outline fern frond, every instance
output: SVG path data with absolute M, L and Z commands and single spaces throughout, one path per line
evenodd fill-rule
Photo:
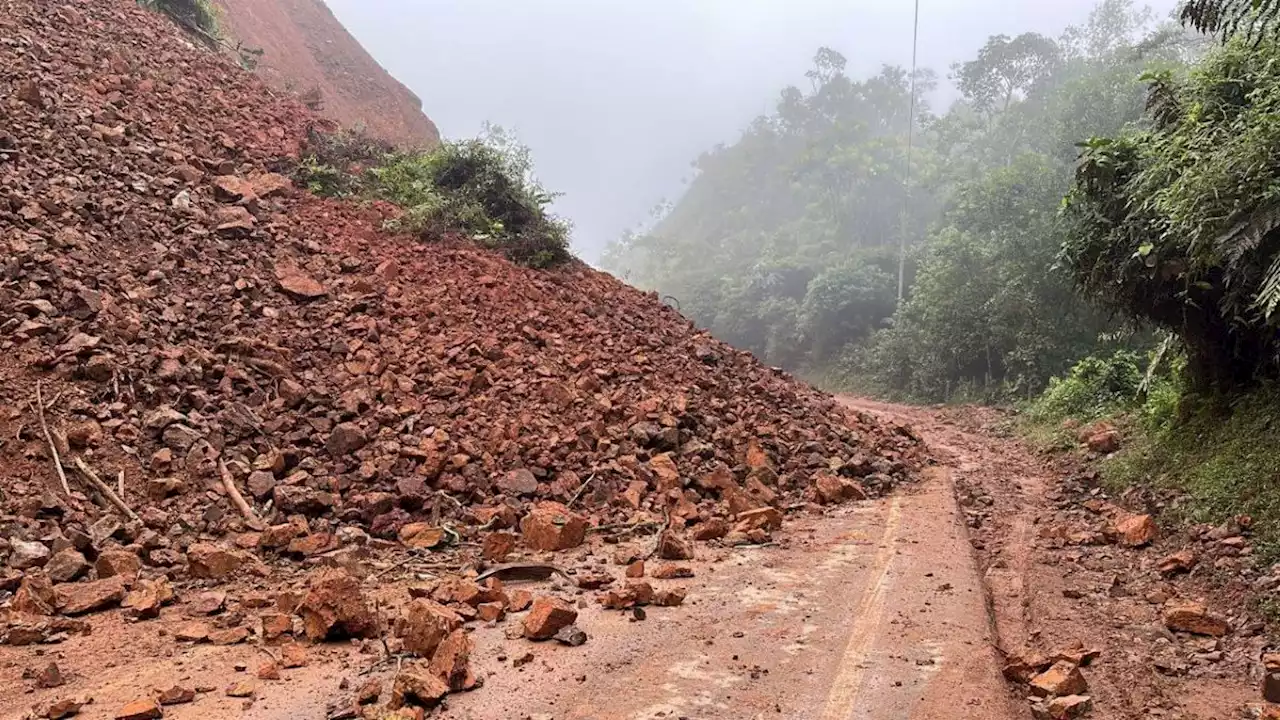
M 1277 307 L 1280 307 L 1280 255 L 1278 255 L 1269 269 L 1255 299 L 1255 305 L 1263 314 L 1265 318 L 1269 320 Z
M 1203 33 L 1217 36 L 1224 41 L 1241 34 L 1251 40 L 1259 41 L 1273 34 L 1276 29 L 1276 22 L 1280 17 L 1280 0 L 1186 0 L 1178 14 L 1182 23 Z
M 1228 269 L 1234 269 L 1244 256 L 1260 247 L 1264 239 L 1280 227 L 1280 206 L 1272 206 L 1257 211 L 1214 240 L 1214 247 L 1223 258 Z

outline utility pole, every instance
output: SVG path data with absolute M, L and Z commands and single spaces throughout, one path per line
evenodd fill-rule
M 908 227 L 911 199 L 911 178 L 914 132 L 914 123 L 916 112 L 916 79 L 917 69 L 920 2 L 915 0 L 914 7 L 913 46 L 910 85 L 910 108 L 908 122 L 908 140 L 906 156 L 906 167 L 904 175 L 904 201 L 901 218 L 898 278 L 898 305 L 902 304 L 905 294 L 905 266 L 907 247 Z

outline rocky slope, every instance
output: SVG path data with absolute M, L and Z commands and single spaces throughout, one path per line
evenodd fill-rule
M 248 622 L 249 594 L 239 595 L 210 631 L 166 624 L 163 636 L 188 632 L 190 642 L 274 642 L 295 632 L 314 641 L 386 632 L 360 597 L 358 577 L 429 551 L 469 577 L 415 592 L 435 599 L 383 598 L 397 614 L 395 642 L 380 647 L 433 660 L 418 679 L 441 693 L 466 687 L 465 644 L 428 631 L 444 604 L 463 621 L 529 605 L 473 578 L 485 563 L 620 539 L 647 538 L 648 554 L 678 560 L 696 553 L 695 545 L 768 542 L 788 511 L 884 492 L 908 477 L 921 452 L 911 431 L 846 413 L 833 400 L 715 341 L 657 300 L 577 263 L 548 273 L 519 268 L 488 252 L 381 232 L 394 207 L 356 207 L 307 196 L 275 172 L 297 154 L 314 117 L 226 59 L 190 46 L 169 23 L 126 0 L 0 0 L 0 484 L 1 640 L 11 645 L 61 641 L 98 623 L 68 617 L 126 605 L 130 619 L 172 618 L 167 603 L 208 604 L 198 590 L 249 582 L 277 610 Z M 683 590 L 627 586 L 600 597 L 609 608 L 683 601 Z M 530 638 L 569 615 L 552 597 L 523 623 Z M 140 629 L 116 637 L 97 628 L 92 652 L 113 652 L 145 635 Z M 569 570 L 583 589 L 609 586 L 615 578 L 594 567 Z M 303 581 L 297 573 L 318 564 L 340 564 L 345 570 Z
M 403 147 L 433 146 L 441 140 L 437 128 L 423 112 L 421 99 L 382 68 L 342 25 L 321 0 L 215 0 L 222 11 L 223 31 L 235 42 L 264 52 L 254 69 L 273 87 L 315 101 L 322 114 L 347 128 L 364 127 L 373 136 Z

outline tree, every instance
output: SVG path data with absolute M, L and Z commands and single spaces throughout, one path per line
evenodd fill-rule
M 1051 75 L 1061 62 L 1061 50 L 1055 42 L 1036 33 L 1025 33 L 1012 39 L 1005 35 L 992 36 L 974 60 L 958 64 L 953 67 L 953 77 L 965 98 L 978 110 L 989 113 L 997 109 L 1006 113 L 1015 98 L 1027 95 L 1035 85 Z
M 1242 35 L 1251 40 L 1266 38 L 1274 35 L 1280 27 L 1280 4 L 1272 0 L 1186 0 L 1178 14 L 1183 23 L 1201 32 L 1218 36 L 1225 42 L 1238 35 Z

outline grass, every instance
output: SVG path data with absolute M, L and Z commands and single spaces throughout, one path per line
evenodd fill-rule
M 1183 496 L 1165 512 L 1174 522 L 1219 524 L 1236 515 L 1249 515 L 1253 520 L 1255 547 L 1261 558 L 1268 562 L 1280 560 L 1280 426 L 1276 421 L 1276 409 L 1280 407 L 1280 387 L 1271 386 L 1246 395 L 1227 407 L 1204 407 L 1183 414 L 1179 421 L 1162 431 L 1150 431 L 1135 423 L 1125 449 L 1103 462 L 1101 469 L 1104 481 L 1115 489 L 1138 485 L 1178 490 Z

